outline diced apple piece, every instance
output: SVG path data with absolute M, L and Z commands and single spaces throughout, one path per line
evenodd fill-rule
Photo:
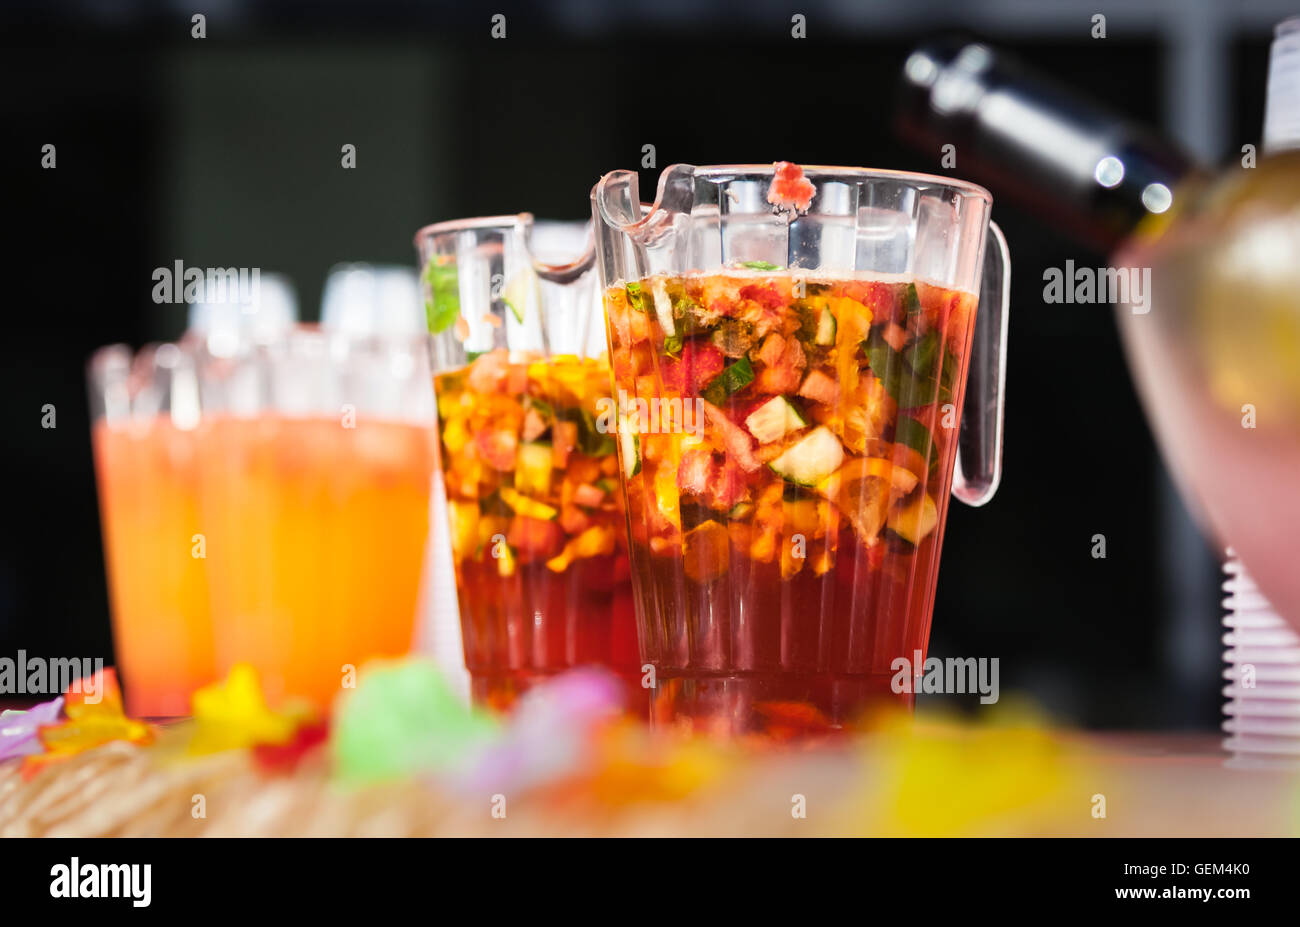
M 784 396 L 775 396 L 749 414 L 745 419 L 745 425 L 753 436 L 762 444 L 769 444 L 780 439 L 790 432 L 799 430 L 808 424 L 797 408 Z

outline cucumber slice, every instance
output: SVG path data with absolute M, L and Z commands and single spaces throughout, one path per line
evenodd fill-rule
M 516 274 L 507 285 L 502 294 L 501 299 L 509 307 L 517 322 L 523 323 L 526 309 L 529 303 L 529 294 L 534 291 L 539 297 L 538 303 L 540 306 L 540 296 L 537 278 L 531 267 L 525 267 Z
M 824 307 L 821 311 L 814 336 L 814 342 L 820 346 L 831 346 L 835 344 L 837 328 L 837 320 L 829 308 Z
M 844 455 L 842 444 L 826 426 L 819 426 L 768 464 L 769 468 L 788 482 L 803 486 L 813 486 L 840 468 Z
M 516 461 L 515 488 L 527 496 L 544 497 L 549 494 L 553 456 L 553 449 L 549 443 L 521 443 L 518 448 Z
M 754 379 L 753 369 L 748 357 L 743 357 L 724 369 L 710 381 L 701 393 L 702 398 L 716 406 L 720 406 L 727 398 L 750 384 Z
M 780 439 L 789 433 L 804 427 L 808 424 L 797 408 L 785 396 L 776 396 L 751 413 L 745 420 L 745 425 L 753 436 L 762 444 L 768 444 Z
M 676 323 L 673 313 L 671 298 L 668 292 L 666 282 L 663 277 L 655 277 L 652 281 L 651 290 L 655 313 L 660 326 L 667 338 L 676 334 Z
M 629 479 L 640 473 L 641 467 L 639 436 L 629 426 L 625 416 L 620 416 L 618 422 L 620 449 L 624 476 Z

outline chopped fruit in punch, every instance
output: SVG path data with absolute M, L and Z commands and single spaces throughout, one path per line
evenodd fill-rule
M 892 661 L 926 648 L 943 515 L 947 504 L 970 326 L 976 303 L 974 295 L 899 276 L 819 278 L 753 261 L 712 273 L 662 274 L 609 287 L 605 295 L 616 390 L 637 402 L 696 401 L 704 413 L 698 435 L 664 434 L 642 427 L 620 437 L 643 649 L 659 675 L 656 714 L 680 719 L 682 702 L 734 704 L 735 688 L 744 689 L 753 725 L 763 730 L 800 704 L 831 727 L 850 723 L 878 697 L 891 698 Z M 784 178 L 788 194 L 807 204 L 795 178 Z
M 467 367 L 435 376 L 442 455 L 466 658 L 477 701 L 499 708 L 507 707 L 518 693 L 541 678 L 582 664 L 600 664 L 620 674 L 633 694 L 640 692 L 638 655 L 614 427 L 601 427 L 600 401 L 610 395 L 610 371 L 606 362 L 567 356 L 546 357 L 502 348 L 478 356 Z

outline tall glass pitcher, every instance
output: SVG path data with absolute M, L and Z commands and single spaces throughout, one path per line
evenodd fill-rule
M 550 263 L 531 216 L 524 214 L 440 223 L 422 229 L 416 236 L 431 332 L 442 458 L 465 657 L 476 702 L 507 708 L 519 692 L 548 676 L 585 663 L 605 666 L 624 678 L 631 708 L 639 701 L 644 716 L 645 693 L 639 684 L 637 647 L 614 435 L 600 424 L 600 403 L 609 403 L 610 383 L 589 232 L 582 236 L 581 256 L 567 263 Z
M 784 163 L 772 166 L 671 166 L 663 172 L 654 205 L 641 205 L 635 172 L 619 171 L 604 176 L 591 194 L 619 416 L 619 450 L 630 532 L 630 551 L 642 657 L 655 668 L 655 719 L 675 726 L 727 732 L 827 729 L 850 724 L 877 699 L 910 703 L 914 679 L 923 669 L 949 492 L 974 506 L 989 501 L 999 481 L 1008 261 L 1002 236 L 989 221 L 991 196 L 980 187 L 947 178 L 846 168 L 807 168 Z M 986 298 L 977 317 L 981 280 Z

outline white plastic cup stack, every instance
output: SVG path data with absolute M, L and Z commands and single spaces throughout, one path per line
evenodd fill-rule
M 321 323 L 323 328 L 358 335 L 419 334 L 427 329 L 419 294 L 417 273 L 411 267 L 351 263 L 337 265 L 330 270 L 324 288 L 322 300 Z
M 280 273 L 259 272 L 255 288 L 248 298 L 232 298 L 216 302 L 200 301 L 190 306 L 188 317 L 188 334 L 205 340 L 208 351 L 219 357 L 231 357 L 246 338 L 260 341 L 269 340 L 293 328 L 298 319 L 298 305 L 296 291 L 290 278 Z
M 1232 755 L 1226 765 L 1236 768 L 1261 769 L 1300 769 L 1300 635 L 1280 616 L 1275 613 L 1230 547 L 1223 570 L 1227 576 L 1223 588 L 1225 660 L 1223 693 L 1226 698 L 1223 747 Z

